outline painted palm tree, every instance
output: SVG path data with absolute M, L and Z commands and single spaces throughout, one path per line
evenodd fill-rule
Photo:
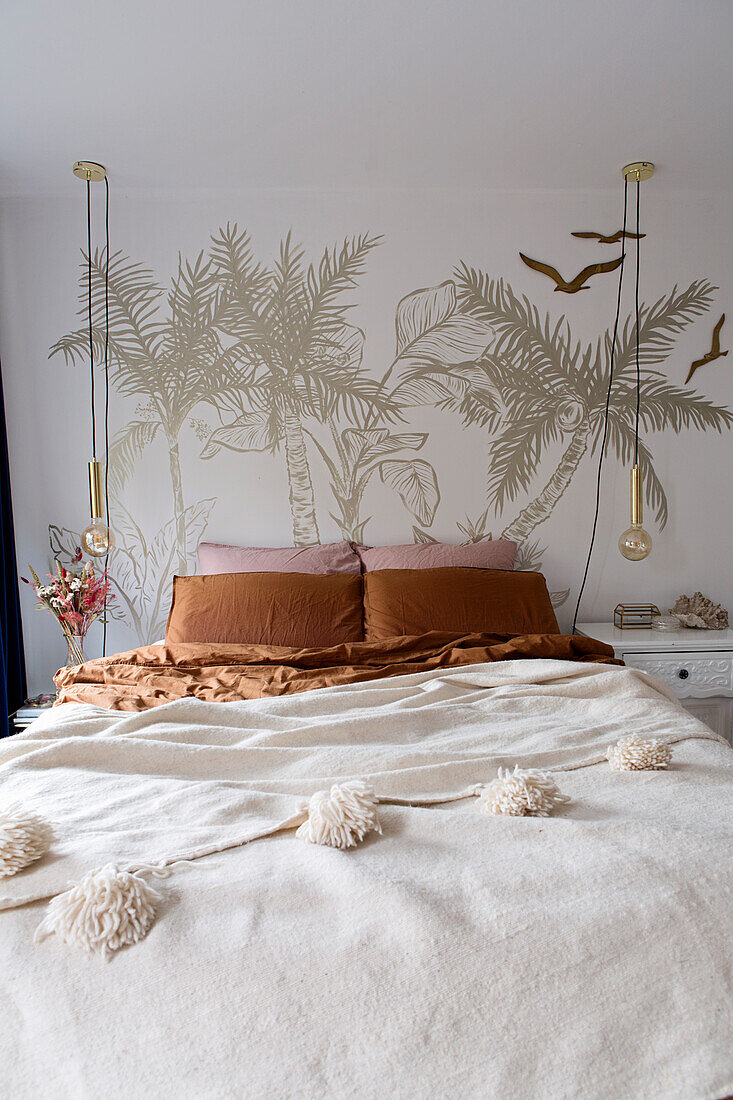
M 565 448 L 556 469 L 538 494 L 506 528 L 504 535 L 522 541 L 536 526 L 545 521 L 567 488 L 588 448 L 593 454 L 601 440 L 611 345 L 611 333 L 586 348 L 572 343 L 569 328 L 563 318 L 552 327 L 526 299 L 519 301 L 509 288 L 465 267 L 458 275 L 459 290 L 465 309 L 493 317 L 498 339 L 492 351 L 496 359 L 519 363 L 519 376 L 505 393 L 506 418 L 501 431 L 491 442 L 489 500 L 498 509 L 530 485 L 546 445 L 563 440 Z M 724 430 L 733 426 L 733 414 L 700 394 L 674 385 L 657 369 L 666 361 L 680 332 L 710 308 L 716 288 L 702 279 L 681 290 L 676 287 L 653 304 L 641 308 L 639 330 L 641 381 L 640 427 L 645 434 L 670 429 Z M 635 320 L 627 318 L 618 340 L 610 411 L 608 444 L 624 464 L 629 462 L 633 453 L 636 401 Z M 654 468 L 651 450 L 640 440 L 639 461 L 644 477 L 646 498 L 661 529 L 669 518 L 666 494 Z
M 177 570 L 187 573 L 190 544 L 179 448 L 179 433 L 193 409 L 224 385 L 241 352 L 235 344 L 224 348 L 216 323 L 230 306 L 211 262 L 201 253 L 193 263 L 182 260 L 166 297 L 150 271 L 118 252 L 109 257 L 109 345 L 111 380 L 120 394 L 141 400 L 142 415 L 130 421 L 116 437 L 108 459 L 115 490 L 130 476 L 139 453 L 162 431 L 167 445 L 175 527 Z M 92 332 L 97 362 L 102 361 L 104 347 L 105 293 L 105 251 L 97 250 L 92 258 Z M 251 286 L 254 294 L 267 279 L 267 274 L 252 258 L 248 237 L 228 228 L 221 231 L 236 243 L 239 282 Z M 50 356 L 61 353 L 68 363 L 84 362 L 88 355 L 88 330 L 82 326 L 61 338 L 51 349 Z M 80 279 L 80 316 L 86 316 L 86 256 Z
M 327 424 L 345 415 L 352 423 L 361 421 L 375 407 L 384 418 L 392 415 L 387 401 L 381 398 L 377 384 L 361 372 L 364 332 L 346 322 L 345 315 L 351 305 L 343 296 L 355 286 L 367 256 L 380 239 L 365 234 L 348 239 L 340 246 L 325 249 L 319 263 L 306 266 L 303 249 L 288 234 L 281 244 L 279 258 L 263 282 L 254 286 L 239 277 L 240 261 L 236 253 L 236 242 L 222 233 L 214 242 L 209 263 L 228 307 L 217 316 L 217 326 L 224 338 L 235 342 L 237 353 L 228 364 L 227 384 L 207 397 L 225 423 L 213 431 L 201 455 L 210 459 L 223 448 L 240 452 L 285 450 L 294 541 L 297 546 L 320 541 L 306 438 L 316 439 L 306 424 Z
M 491 328 L 495 335 L 489 350 L 479 360 L 447 368 L 437 360 L 409 372 L 400 382 L 403 394 L 408 387 L 422 400 L 438 390 L 437 405 L 458 411 L 465 424 L 485 427 L 489 433 L 489 460 L 488 503 L 500 514 L 519 494 L 530 489 L 546 448 L 561 442 L 565 447 L 555 470 L 540 491 L 501 532 L 522 544 L 536 527 L 545 521 L 565 492 L 586 453 L 597 449 L 602 433 L 611 338 L 608 332 L 595 344 L 584 346 L 574 341 L 564 316 L 553 323 L 548 315 L 543 319 L 527 297 L 518 298 L 507 283 L 462 264 L 455 273 L 458 309 Z M 690 428 L 721 431 L 733 425 L 732 412 L 695 392 L 674 385 L 657 369 L 667 358 L 680 331 L 711 307 L 715 286 L 698 280 L 682 291 L 677 288 L 654 304 L 641 308 L 639 332 L 641 376 L 640 426 L 644 432 Z M 633 451 L 636 398 L 635 347 L 636 332 L 634 318 L 628 318 L 618 339 L 608 441 L 622 462 L 628 462 Z M 639 455 L 647 499 L 661 528 L 667 522 L 667 500 L 647 445 L 640 442 Z

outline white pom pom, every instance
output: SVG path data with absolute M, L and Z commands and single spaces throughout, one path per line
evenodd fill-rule
M 47 915 L 37 929 L 36 941 L 54 932 L 67 945 L 80 946 L 91 952 L 101 952 L 106 958 L 121 947 L 133 944 L 144 938 L 155 920 L 156 904 L 162 900 L 161 895 L 140 877 L 140 872 L 121 871 L 112 863 L 90 872 L 69 890 L 57 896 L 49 903 Z M 150 872 L 162 875 L 166 872 L 150 868 Z
M 523 770 L 516 766 L 513 770 L 499 768 L 498 778 L 481 790 L 479 796 L 479 808 L 482 813 L 499 814 L 514 816 L 548 816 L 555 807 L 569 802 L 570 798 L 560 793 L 550 775 L 534 770 Z
M 298 828 L 296 835 L 308 842 L 343 849 L 353 847 L 371 831 L 382 833 L 376 811 L 377 801 L 373 791 L 361 781 L 356 780 L 340 784 L 334 784 L 329 792 L 325 790 L 316 792 L 310 799 L 308 809 L 308 820 Z
M 41 818 L 16 806 L 11 806 L 0 812 L 0 877 L 12 876 L 45 854 L 53 838 L 53 832 L 51 826 Z
M 636 735 L 632 735 L 621 739 L 615 745 L 608 748 L 606 756 L 612 769 L 617 771 L 628 770 L 657 770 L 667 768 L 671 759 L 671 748 L 667 743 L 656 740 L 646 740 Z

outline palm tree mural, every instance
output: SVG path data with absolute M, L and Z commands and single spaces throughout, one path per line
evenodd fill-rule
M 503 529 L 502 536 L 524 543 L 534 529 L 549 518 L 588 451 L 595 452 L 602 434 L 611 341 L 610 332 L 586 347 L 574 340 L 564 315 L 555 321 L 541 314 L 526 297 L 519 298 L 508 284 L 462 263 L 455 272 L 456 323 L 466 316 L 485 325 L 494 338 L 477 360 L 457 363 L 438 357 L 410 363 L 401 372 L 389 395 L 403 405 L 425 404 L 457 411 L 465 425 L 485 428 L 488 438 L 489 473 L 486 502 L 500 515 L 520 494 L 530 489 L 549 446 L 562 441 L 565 447 L 555 470 L 535 497 Z M 684 290 L 675 289 L 651 306 L 642 306 L 639 330 L 641 378 L 640 426 L 646 432 L 686 428 L 723 430 L 733 425 L 733 413 L 697 393 L 671 384 L 657 368 L 668 358 L 679 332 L 711 307 L 715 287 L 700 279 Z M 607 443 L 625 464 L 633 453 L 636 400 L 635 349 L 636 325 L 629 316 L 618 340 Z M 667 521 L 667 501 L 648 446 L 640 441 L 639 462 L 643 472 L 646 497 L 661 528 Z
M 111 382 L 122 396 L 139 398 L 138 414 L 115 438 L 109 457 L 111 484 L 115 497 L 131 473 L 142 450 L 161 432 L 167 445 L 175 531 L 177 570 L 186 574 L 191 551 L 197 548 L 191 537 L 199 523 L 185 505 L 179 443 L 180 432 L 194 408 L 225 382 L 230 361 L 237 356 L 237 348 L 223 348 L 216 322 L 228 307 L 211 264 L 201 253 L 193 264 L 179 259 L 179 268 L 165 299 L 169 313 L 162 314 L 164 292 L 148 269 L 117 252 L 109 257 L 109 346 Z M 99 250 L 92 256 L 92 333 L 97 363 L 103 360 L 105 325 L 105 254 Z M 88 329 L 81 327 L 65 335 L 50 349 L 51 356 L 61 353 L 68 363 L 84 362 L 88 355 Z M 86 260 L 84 256 L 80 281 L 80 315 L 86 317 Z M 242 279 L 258 279 L 259 268 L 242 260 Z
M 237 345 L 237 355 L 230 360 L 226 386 L 210 390 L 207 400 L 216 407 L 225 423 L 213 431 L 201 455 L 210 459 L 223 448 L 240 452 L 285 450 L 294 543 L 303 545 L 320 541 L 306 435 L 315 440 L 306 423 L 332 423 L 343 415 L 358 423 L 375 406 L 386 419 L 393 415 L 386 401 L 382 400 L 376 383 L 362 372 L 364 332 L 346 322 L 345 315 L 352 305 L 344 300 L 344 293 L 355 286 L 368 254 L 380 240 L 365 234 L 346 240 L 341 247 L 325 248 L 319 263 L 305 265 L 303 248 L 293 243 L 290 232 L 282 242 L 277 263 L 257 283 L 241 279 L 240 238 L 225 230 L 215 238 L 210 261 L 228 307 L 216 317 L 217 328 Z
M 428 542 L 441 499 L 438 472 L 429 458 L 431 435 L 419 421 L 419 408 L 445 410 L 485 435 L 489 473 L 476 514 L 457 523 L 459 538 L 468 542 L 490 537 L 489 514 L 497 514 L 501 534 L 519 542 L 517 568 L 539 568 L 544 550 L 534 532 L 548 519 L 586 457 L 597 451 L 602 434 L 611 337 L 607 331 L 588 345 L 574 339 L 565 316 L 553 321 L 507 284 L 463 263 L 441 284 L 408 292 L 396 306 L 394 355 L 374 376 L 364 365 L 365 333 L 347 320 L 353 291 L 379 238 L 362 233 L 324 251 L 313 263 L 288 232 L 273 263 L 256 260 L 249 235 L 230 224 L 218 230 L 194 261 L 180 260 L 166 292 L 147 268 L 116 252 L 109 260 L 110 379 L 118 394 L 138 402 L 134 415 L 112 439 L 109 456 L 112 522 L 119 538 L 109 563 L 119 598 L 111 615 L 126 620 L 142 641 L 159 634 L 166 617 L 172 572 L 188 573 L 217 499 L 185 500 L 180 444 L 194 432 L 206 461 L 224 453 L 282 453 L 286 471 L 294 544 L 320 542 L 316 489 L 326 471 L 334 504 L 330 516 L 344 537 L 364 542 L 370 516 L 362 514 L 367 489 L 377 481 L 396 491 L 411 516 L 413 539 Z M 733 413 L 693 390 L 673 385 L 660 370 L 680 333 L 711 307 L 715 287 L 702 279 L 642 307 L 640 315 L 641 429 L 647 435 L 667 428 L 723 431 L 733 425 Z M 634 320 L 627 319 L 618 340 L 607 444 L 627 464 L 633 451 L 636 386 Z M 143 454 L 156 440 L 166 447 L 172 513 L 152 532 L 146 532 L 124 501 Z M 99 363 L 104 345 L 105 254 L 93 254 L 92 335 Z M 667 501 L 647 442 L 639 450 L 647 499 L 661 527 L 667 522 Z M 72 364 L 88 360 L 88 331 L 80 323 L 49 350 Z M 52 550 L 71 553 L 79 537 L 63 527 L 51 531 Z M 86 261 L 80 283 L 80 315 L 86 317 Z M 522 495 L 532 499 L 511 519 L 505 513 Z M 548 450 L 562 448 L 554 469 L 546 471 Z M 207 406 L 218 426 L 196 414 Z M 568 597 L 565 591 L 552 593 L 556 605 Z
M 587 451 L 596 452 L 602 433 L 612 337 L 610 333 L 584 347 L 573 339 L 564 316 L 552 324 L 548 314 L 542 322 L 538 309 L 525 297 L 519 299 L 508 285 L 462 264 L 456 272 L 459 300 L 463 309 L 493 326 L 497 337 L 484 364 L 502 400 L 501 429 L 490 439 L 488 501 L 500 514 L 505 504 L 529 488 L 540 467 L 544 448 L 561 440 L 566 445 L 558 465 L 537 496 L 505 527 L 501 535 L 521 542 L 548 517 L 565 492 Z M 641 381 L 640 427 L 645 432 L 688 429 L 721 431 L 733 425 L 733 414 L 698 393 L 674 385 L 657 369 L 668 357 L 680 332 L 712 305 L 715 287 L 700 279 L 682 291 L 676 287 L 652 305 L 641 307 L 639 329 Z M 633 455 L 636 400 L 635 319 L 628 317 L 618 339 L 607 441 L 623 464 Z M 639 457 L 646 497 L 661 529 L 669 516 L 665 491 L 655 471 L 650 448 L 640 440 Z M 468 408 L 464 417 L 466 423 L 476 419 Z

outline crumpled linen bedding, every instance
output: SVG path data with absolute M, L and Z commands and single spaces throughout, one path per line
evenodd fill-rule
M 35 946 L 31 937 L 44 912 L 38 903 L 0 911 L 0 989 L 7 1009 L 0 1035 L 0 1083 L 12 1097 L 327 1097 L 717 1098 L 733 1092 L 733 751 L 685 711 L 662 685 L 638 670 L 578 661 L 519 659 L 435 670 L 275 698 L 221 704 L 186 698 L 130 715 L 81 704 L 64 704 L 0 746 L 0 791 L 55 821 L 59 839 L 48 858 L 0 886 L 0 907 L 50 892 L 108 859 L 148 862 L 197 844 L 258 835 L 290 816 L 314 790 L 339 779 L 362 777 L 381 795 L 411 800 L 455 794 L 513 764 L 549 769 L 571 802 L 547 820 L 479 815 L 473 798 L 436 807 L 382 806 L 382 832 L 348 853 L 303 843 L 290 830 L 175 869 L 156 923 L 145 940 L 104 963 L 51 939 Z M 603 758 L 607 746 L 631 731 L 673 741 L 675 757 L 668 772 L 614 773 Z
M 612 646 L 583 636 L 551 634 L 508 635 L 486 634 L 456 634 L 434 631 L 420 636 L 401 636 L 373 642 L 346 643 L 333 646 L 301 649 L 255 644 L 180 643 L 148 646 L 60 670 L 54 680 L 59 690 L 57 705 L 69 702 L 87 702 L 117 710 L 141 710 L 187 696 L 218 702 L 290 694 L 343 684 L 369 681 L 434 669 L 527 658 L 545 658 L 616 663 Z

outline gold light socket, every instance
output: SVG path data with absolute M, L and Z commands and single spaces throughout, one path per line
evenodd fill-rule
M 90 507 L 91 517 L 94 519 L 102 518 L 104 514 L 103 507 L 102 475 L 100 462 L 96 459 L 91 459 L 88 464 L 89 474 L 90 500 Z
M 622 175 L 625 180 L 635 183 L 644 181 L 652 177 L 654 173 L 655 167 L 652 162 L 640 161 L 642 162 L 633 162 L 624 166 L 622 170 Z
M 641 526 L 643 521 L 643 511 L 641 485 L 641 473 L 638 465 L 634 465 L 631 470 L 631 524 Z
M 89 182 L 98 182 L 106 179 L 106 171 L 103 165 L 96 162 L 86 161 L 81 160 L 74 163 L 72 170 L 76 177 Z

